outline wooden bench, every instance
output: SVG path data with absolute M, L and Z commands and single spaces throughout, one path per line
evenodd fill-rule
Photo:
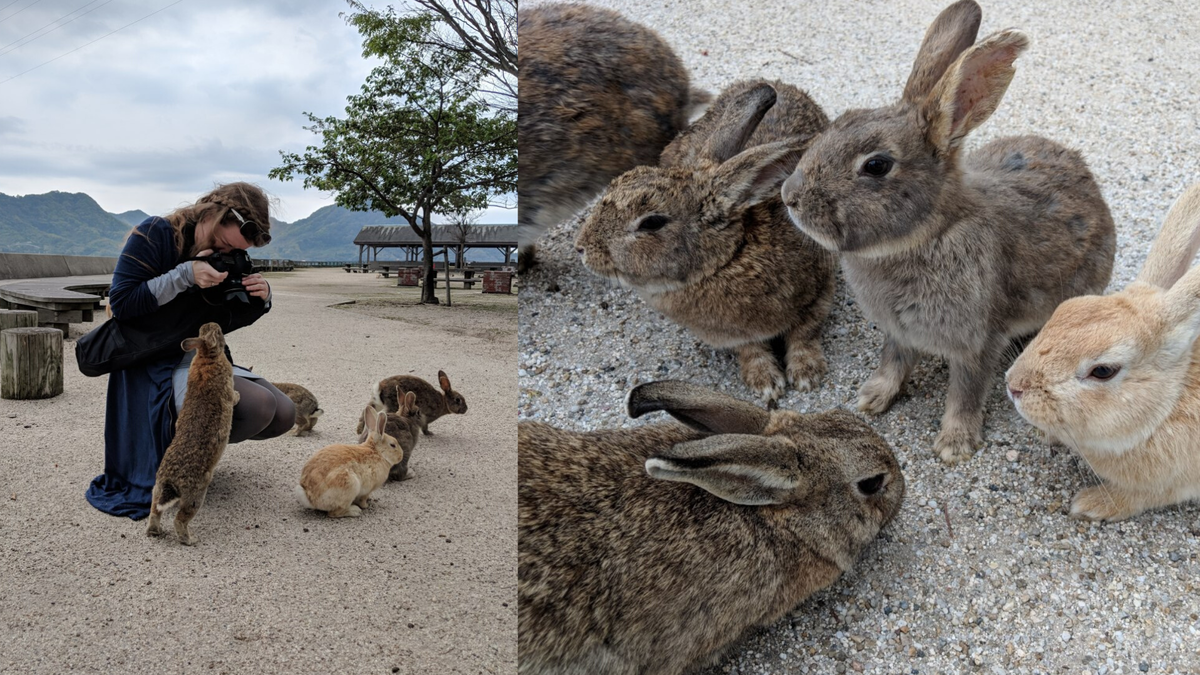
M 94 321 L 94 311 L 103 308 L 102 300 L 111 285 L 111 274 L 68 277 L 54 277 L 0 281 L 0 308 L 7 309 L 31 310 L 38 312 L 38 325 L 60 329 L 66 336 L 70 324 Z

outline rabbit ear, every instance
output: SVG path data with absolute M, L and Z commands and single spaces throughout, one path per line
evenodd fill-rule
M 358 442 L 363 443 L 369 438 L 374 429 L 378 415 L 373 407 L 368 405 L 363 411 L 362 416 L 363 425 L 359 435 Z
M 717 177 L 717 185 L 725 204 L 732 208 L 753 205 L 766 199 L 779 197 L 782 184 L 795 169 L 812 136 L 756 146 L 739 154 L 719 167 Z M 723 218 L 718 221 L 726 225 L 729 219 Z
M 406 408 L 411 408 L 415 406 L 416 400 L 416 393 L 411 391 L 404 394 L 404 402 Z
M 1013 62 L 1029 45 L 1029 38 L 1021 31 L 1007 30 L 993 34 L 961 55 L 938 82 L 926 101 L 922 104 L 928 140 L 942 152 L 954 149 L 969 132 L 984 122 L 996 109 L 1015 73 Z
M 766 113 L 776 102 L 777 94 L 769 84 L 762 83 L 725 101 L 719 101 L 679 139 L 679 145 L 672 152 L 672 163 L 676 165 L 688 165 L 704 159 L 721 164 L 740 153 Z
M 981 10 L 974 0 L 960 0 L 943 11 L 928 28 L 916 58 L 902 96 L 902 101 L 914 104 L 923 102 L 957 57 L 974 43 L 981 20 Z
M 205 343 L 199 338 L 187 338 L 181 342 L 181 347 L 184 351 L 199 350 L 200 345 Z
M 438 380 L 441 387 L 445 392 L 449 393 L 451 390 L 451 385 L 449 380 L 447 376 L 444 371 L 438 370 Z
M 1170 209 L 1146 259 L 1136 279 L 1168 290 L 1183 277 L 1200 246 L 1200 182 L 1189 187 Z
M 726 501 L 742 505 L 757 505 L 778 504 L 788 499 L 802 483 L 798 453 L 794 444 L 784 438 L 739 434 L 723 434 L 674 445 L 668 451 L 645 460 L 647 474 L 657 479 L 692 483 Z
M 632 389 L 627 396 L 626 405 L 629 416 L 635 419 L 651 411 L 665 411 L 676 419 L 694 429 L 708 433 L 729 434 L 760 434 L 770 420 L 770 414 L 757 406 L 709 389 L 681 381 L 658 381 L 640 385 Z
M 374 425 L 374 436 L 377 438 L 384 436 L 385 434 L 387 419 L 387 413 L 379 413 L 372 410 L 375 414 Z

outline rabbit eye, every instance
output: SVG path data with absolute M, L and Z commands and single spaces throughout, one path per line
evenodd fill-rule
M 895 163 L 887 157 L 877 155 L 866 160 L 863 164 L 861 170 L 865 174 L 876 177 L 882 177 L 889 173 Z
M 868 496 L 876 494 L 883 488 L 886 474 L 881 473 L 866 479 L 858 481 L 857 487 L 861 494 Z
M 642 232 L 651 232 L 660 230 L 668 224 L 669 220 L 666 216 L 660 215 L 651 215 L 642 219 L 637 226 L 637 231 Z
M 1117 374 L 1120 370 L 1120 366 L 1099 365 L 1092 368 L 1088 376 L 1096 380 L 1105 381 L 1109 380 Z

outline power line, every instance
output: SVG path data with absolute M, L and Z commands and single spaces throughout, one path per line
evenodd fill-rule
M 127 28 L 184 1 L 182 0 L 174 0 L 176 1 L 164 7 L 97 38 L 74 49 L 10 77 L 4 80 L 0 80 L 1 85 L 39 68 L 55 61 Z
M 20 13 L 41 1 L 42 0 L 35 0 L 29 4 L 6 17 L 0 19 L 0 23 L 4 22 Z M 5 7 L 10 6 L 14 3 L 11 3 Z
M 0 7 L 0 11 L 2 11 L 10 7 L 14 4 L 15 4 L 20 1 L 18 0 L 13 0 L 10 3 L 2 7 Z
M 63 16 L 33 31 L 13 42 L 0 47 L 0 56 L 15 50 L 65 26 L 77 19 L 81 18 L 112 2 L 114 0 L 107 0 L 100 5 L 78 15 L 36 36 L 31 39 L 25 39 L 42 31 L 48 27 L 82 10 L 90 5 L 94 4 L 99 0 L 91 0 L 90 2 Z

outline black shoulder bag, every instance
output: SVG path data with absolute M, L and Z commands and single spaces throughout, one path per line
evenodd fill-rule
M 228 301 L 220 294 L 213 295 L 202 292 L 184 292 L 151 314 L 124 320 L 112 318 L 78 339 L 76 345 L 76 354 L 79 370 L 85 375 L 91 377 L 102 375 L 173 355 L 183 358 L 181 343 L 184 339 L 198 335 L 200 326 L 210 322 L 217 322 L 224 332 L 228 333 L 253 323 L 269 310 L 264 299 L 250 296 L 248 302 L 236 300 Z

